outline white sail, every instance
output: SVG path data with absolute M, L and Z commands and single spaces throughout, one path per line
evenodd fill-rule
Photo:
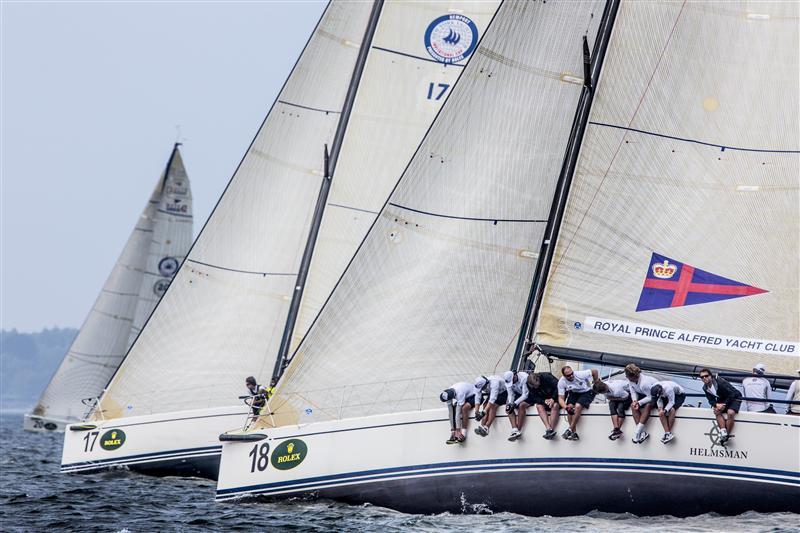
M 360 2 L 330 3 L 274 105 L 178 273 L 102 397 L 96 416 L 110 418 L 234 404 L 247 375 L 265 376 L 270 373 L 277 354 L 324 169 L 324 146 L 332 143 L 372 5 Z
M 593 2 L 508 2 L 503 4 L 459 81 L 346 272 L 298 350 L 270 404 L 277 415 L 266 423 L 285 424 L 310 411 L 312 419 L 368 415 L 414 409 L 438 404 L 437 390 L 477 373 L 508 369 L 542 236 L 582 86 L 582 35 L 595 36 L 600 13 L 592 17 Z
M 490 0 L 481 2 L 467 1 L 387 2 L 383 5 L 359 86 L 336 167 L 293 336 L 292 351 L 299 344 L 366 234 L 450 91 L 499 5 L 499 1 Z M 461 40 L 452 47 L 451 57 L 436 57 L 426 50 L 434 29 L 453 28 Z
M 623 2 L 619 9 L 559 237 L 534 340 L 539 344 L 637 356 L 715 367 L 748 370 L 758 361 L 765 361 L 770 373 L 794 373 L 800 365 L 800 214 L 800 37 L 800 5 L 796 2 Z
M 182 221 L 177 227 L 158 213 L 175 192 L 166 193 L 162 175 L 83 325 L 30 416 L 34 419 L 30 429 L 63 428 L 64 423 L 82 419 L 89 407 L 82 400 L 97 397 L 117 369 L 133 339 L 132 327 L 139 313 L 143 314 L 142 322 L 157 303 L 157 298 L 141 299 L 139 295 L 153 292 L 142 288 L 148 266 L 148 259 L 157 240 L 159 247 L 169 242 L 166 249 L 180 257 L 187 252 L 191 237 L 191 217 Z M 176 148 L 172 166 L 166 170 L 166 182 L 172 188 L 180 180 L 182 194 L 190 198 L 189 182 Z
M 165 174 L 159 182 L 159 202 L 153 214 L 152 227 L 153 231 L 142 282 L 130 332 L 128 347 L 133 343 L 177 271 L 191 245 L 193 224 L 191 191 L 190 184 L 177 143 L 168 162 Z

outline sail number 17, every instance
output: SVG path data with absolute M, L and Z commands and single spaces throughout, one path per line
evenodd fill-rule
M 451 84 L 430 82 L 428 87 L 427 98 L 429 100 L 440 100 L 446 92 L 450 85 Z
M 84 452 L 91 452 L 97 440 L 98 434 L 99 436 L 99 431 L 95 431 L 91 432 L 88 432 L 83 439 L 85 443 Z

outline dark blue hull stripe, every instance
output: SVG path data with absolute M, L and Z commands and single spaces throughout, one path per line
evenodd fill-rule
M 154 461 L 187 457 L 192 457 L 221 454 L 222 446 L 213 446 L 175 450 L 141 454 L 92 461 L 88 461 L 66 464 L 62 464 L 61 468 L 62 472 L 67 471 L 75 471 L 85 469 L 90 469 L 123 465 L 130 462 Z
M 601 459 L 572 457 L 570 458 L 512 459 L 499 459 L 488 461 L 467 461 L 370 470 L 310 478 L 299 480 L 284 481 L 227 489 L 219 489 L 216 496 L 234 495 L 251 492 L 263 493 L 287 490 L 306 490 L 322 485 L 345 485 L 349 483 L 434 474 L 447 474 L 476 471 L 522 469 L 566 470 L 617 469 L 636 471 L 664 471 L 685 474 L 700 474 L 712 476 L 720 476 L 757 481 L 774 481 L 800 486 L 800 472 L 794 472 L 724 465 L 712 465 L 701 463 L 687 463 L 675 461 L 638 461 L 630 459 Z M 770 476 L 785 476 L 796 479 L 775 478 Z M 767 475 L 753 475 L 753 473 L 762 473 Z
M 271 493 L 287 491 L 302 491 L 325 486 L 345 485 L 351 483 L 435 474 L 445 475 L 479 471 L 519 469 L 536 470 L 565 470 L 618 469 L 643 472 L 650 471 L 728 477 L 745 480 L 780 482 L 800 486 L 800 472 L 792 472 L 766 469 L 665 461 L 638 461 L 626 459 L 558 458 L 504 459 L 484 461 L 457 462 L 382 469 L 263 484 L 227 489 L 218 489 L 216 498 L 229 497 L 247 493 Z M 788 476 L 796 479 L 776 478 L 768 476 Z M 770 474 L 766 475 L 754 475 L 750 472 Z

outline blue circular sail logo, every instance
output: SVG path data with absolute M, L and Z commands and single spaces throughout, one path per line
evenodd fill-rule
M 474 22 L 466 16 L 455 14 L 440 16 L 430 23 L 425 33 L 424 40 L 426 49 L 431 56 L 439 62 L 449 64 L 461 61 L 473 52 L 478 42 L 478 31 Z

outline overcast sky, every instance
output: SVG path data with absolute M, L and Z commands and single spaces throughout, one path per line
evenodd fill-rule
M 32 331 L 51 326 L 79 327 L 101 288 L 167 160 L 179 125 L 183 157 L 193 187 L 196 235 L 249 144 L 326 5 L 322 2 L 10 2 L 2 0 L 2 110 L 2 328 Z

